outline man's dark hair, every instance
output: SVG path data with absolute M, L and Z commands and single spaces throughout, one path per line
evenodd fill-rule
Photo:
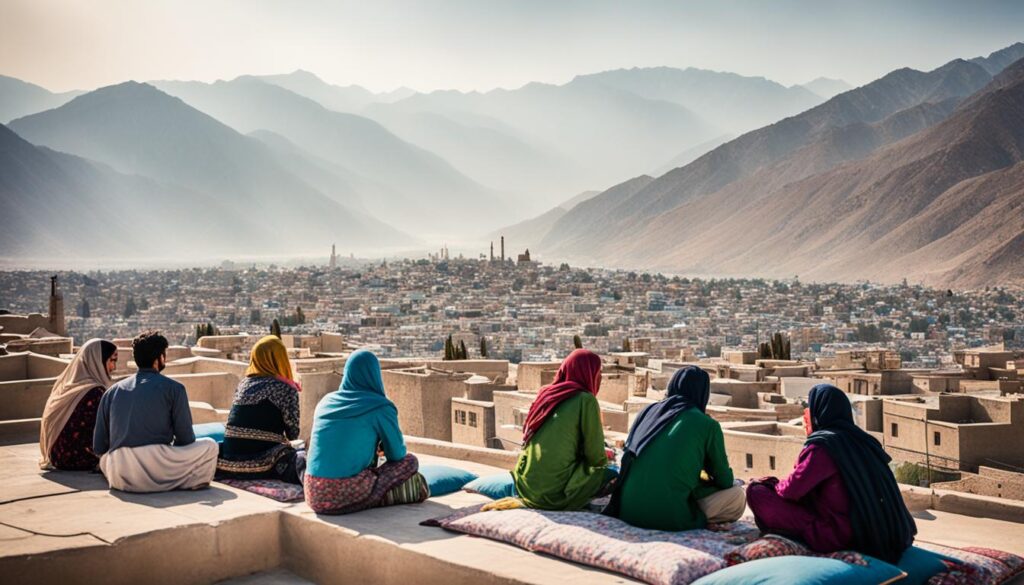
M 151 368 L 156 360 L 166 351 L 169 346 L 167 339 L 160 334 L 159 331 L 146 331 L 135 337 L 132 344 L 134 360 L 138 368 Z

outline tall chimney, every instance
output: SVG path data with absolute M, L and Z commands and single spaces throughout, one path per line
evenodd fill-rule
M 506 257 L 505 256 L 505 239 L 503 235 L 501 237 L 501 262 L 504 263 Z
M 49 330 L 59 335 L 66 335 L 66 331 L 64 315 L 63 296 L 57 289 L 57 281 L 58 277 L 55 275 L 51 277 L 51 293 L 49 301 Z

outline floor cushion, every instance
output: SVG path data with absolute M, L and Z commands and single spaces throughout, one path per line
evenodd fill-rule
M 457 512 L 450 516 L 429 521 L 423 524 L 438 526 L 454 531 L 509 543 L 531 551 L 548 554 L 559 558 L 619 573 L 655 585 L 683 585 L 727 566 L 723 556 L 736 547 L 754 540 L 759 532 L 751 521 L 743 520 L 715 530 L 706 529 L 677 532 L 654 531 L 633 527 L 618 519 L 590 512 L 553 512 L 522 508 L 504 511 L 479 512 L 480 505 Z
M 462 489 L 468 492 L 480 494 L 495 500 L 515 496 L 513 475 L 509 472 L 505 472 L 497 474 L 481 477 L 466 484 Z
M 934 552 L 926 550 L 916 546 L 912 546 L 905 551 L 896 566 L 906 573 L 908 577 L 899 585 L 924 585 L 933 577 L 948 570 L 948 566 L 943 561 L 943 557 Z
M 461 469 L 442 465 L 421 465 L 418 472 L 426 479 L 431 496 L 440 496 L 456 492 L 469 482 L 477 479 L 477 475 Z
M 902 570 L 892 565 L 867 556 L 867 565 L 858 565 L 831 558 L 799 556 L 782 556 L 754 560 L 729 567 L 706 576 L 694 582 L 694 585 L 864 585 L 872 584 L 883 585 L 900 582 L 906 575 Z
M 193 430 L 196 438 L 210 438 L 219 443 L 223 443 L 225 432 L 225 425 L 222 423 L 204 423 L 193 425 Z
M 936 585 L 944 583 L 965 583 L 981 585 L 998 585 L 1006 582 L 1024 571 L 1024 558 L 1007 552 L 981 547 L 965 547 L 961 549 L 925 542 L 918 542 L 916 546 L 937 554 L 946 559 L 965 566 L 961 568 L 954 567 L 950 569 L 950 575 L 939 575 L 929 580 L 929 585 Z

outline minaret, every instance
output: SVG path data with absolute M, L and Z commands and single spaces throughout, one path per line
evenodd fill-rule
M 490 262 L 493 263 L 494 261 L 494 245 L 492 240 L 490 243 Z
M 329 264 L 329 268 L 333 270 L 337 267 L 337 261 L 336 248 L 335 244 L 332 244 L 332 249 Z
M 503 235 L 501 237 L 500 244 L 501 258 L 501 262 L 504 263 L 505 261 L 505 239 Z
M 51 292 L 49 300 L 49 331 L 62 336 L 66 335 L 66 331 L 64 315 L 63 296 L 57 289 L 57 283 L 58 277 L 55 275 L 51 277 Z

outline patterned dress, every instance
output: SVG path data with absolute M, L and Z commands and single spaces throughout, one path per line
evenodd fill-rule
M 347 478 L 321 478 L 306 474 L 304 485 L 306 502 L 313 511 L 319 514 L 346 514 L 371 508 L 403 503 L 421 502 L 429 498 L 429 490 L 423 477 L 418 474 L 418 460 L 413 454 L 407 454 L 404 458 L 366 469 L 355 476 Z
M 289 442 L 299 437 L 299 399 L 296 390 L 287 384 L 272 377 L 255 376 L 246 378 L 238 385 L 226 426 L 217 466 L 217 477 L 225 479 L 277 479 L 292 483 L 300 483 L 305 465 L 305 451 L 296 451 Z
M 50 462 L 56 469 L 74 471 L 89 471 L 95 469 L 99 463 L 99 459 L 94 453 L 92 448 L 93 436 L 97 415 L 100 400 L 104 392 L 104 388 L 98 386 L 85 394 L 81 399 L 59 435 L 50 452 Z

